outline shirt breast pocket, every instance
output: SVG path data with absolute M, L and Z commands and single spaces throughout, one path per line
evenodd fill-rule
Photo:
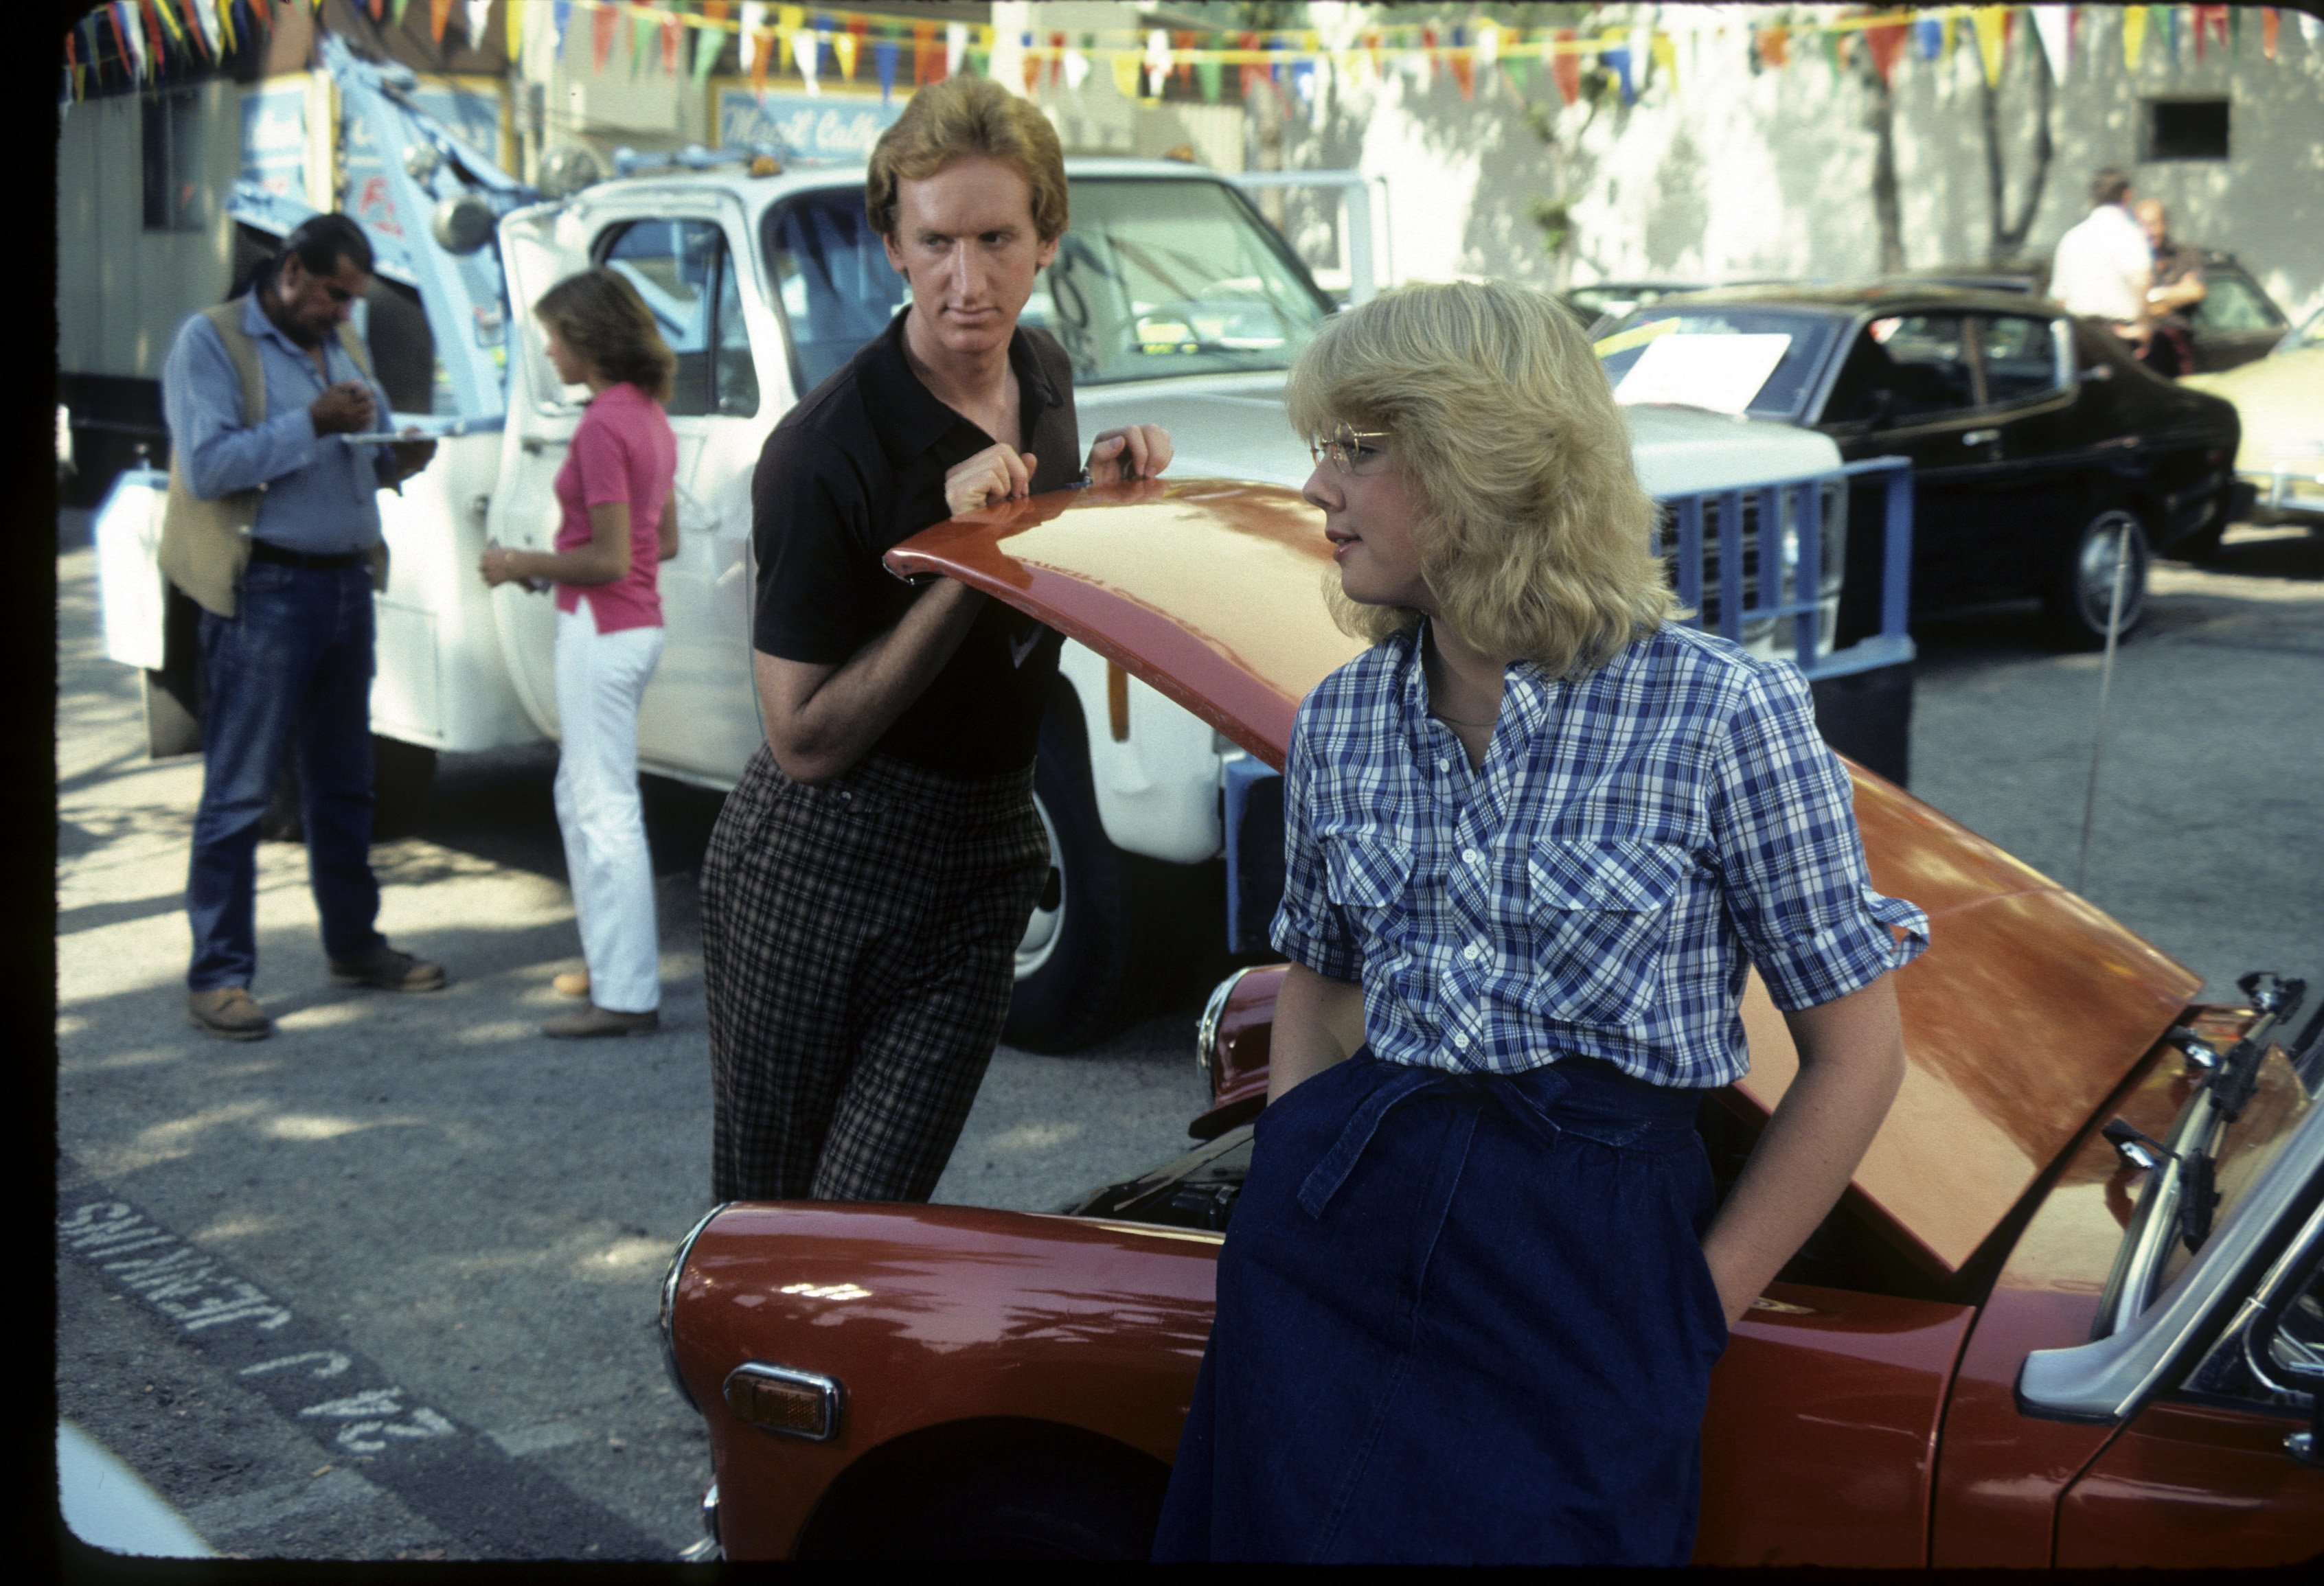
M 1361 830 L 1322 836 L 1326 896 L 1364 933 L 1388 944 L 1399 944 L 1407 934 L 1412 913 L 1409 896 L 1413 862 L 1412 849 L 1391 841 L 1384 832 Z
M 1527 999 L 1541 1014 L 1559 1021 L 1600 1026 L 1634 1026 L 1647 1014 L 1659 980 L 1674 899 L 1692 861 L 1683 847 L 1640 839 L 1609 839 L 1593 842 L 1540 844 L 1528 853 L 1526 908 L 1534 940 L 1534 968 Z

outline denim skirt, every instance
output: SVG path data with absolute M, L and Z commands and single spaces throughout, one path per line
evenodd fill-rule
M 1728 1341 L 1722 1307 L 1700 1248 L 1714 1191 L 1693 1117 L 1702 1093 L 1651 1085 L 1596 1060 L 1567 1059 L 1517 1075 L 1467 1075 L 1388 1063 L 1365 1050 L 1307 1080 L 1259 1115 L 1250 1169 L 1220 1254 L 1215 1318 L 1157 1530 L 1155 1560 L 1682 1565 L 1689 1561 L 1699 1505 L 1701 1428 L 1711 1371 Z

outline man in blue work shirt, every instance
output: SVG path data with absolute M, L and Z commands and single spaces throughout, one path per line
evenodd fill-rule
M 244 297 L 192 317 L 180 329 L 164 371 L 164 397 L 173 447 L 161 567 L 200 606 L 205 783 L 195 824 L 187 899 L 193 936 L 189 1016 L 210 1035 L 245 1041 L 271 1035 L 273 1024 L 248 991 L 255 970 L 255 845 L 289 739 L 296 735 L 312 888 L 331 972 L 339 980 L 388 991 L 434 991 L 446 983 L 442 968 L 392 948 L 374 927 L 380 893 L 369 862 L 374 792 L 368 699 L 374 669 L 374 590 L 384 583 L 385 558 L 375 494 L 427 466 L 433 444 L 415 439 L 387 446 L 347 440 L 383 425 L 389 406 L 346 320 L 373 281 L 373 250 L 354 221 L 336 212 L 313 217 L 294 231 Z

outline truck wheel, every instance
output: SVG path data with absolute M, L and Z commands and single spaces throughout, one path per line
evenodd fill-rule
M 1063 1053 L 1086 1046 L 1102 1035 L 1115 1019 L 1126 979 L 1131 936 L 1127 877 L 1122 858 L 1105 835 L 1098 813 L 1079 708 L 1068 690 L 1060 689 L 1044 715 L 1036 771 L 1035 799 L 1050 843 L 1052 871 L 1018 949 L 1015 989 L 1002 1038 L 1028 1052 Z
M 434 750 L 374 734 L 374 840 L 408 835 L 424 810 L 432 787 L 437 756 Z M 260 832 L 263 840 L 299 843 L 304 842 L 300 785 L 294 743 L 286 750 L 285 762 L 270 807 L 261 822 Z
M 2098 512 L 2073 538 L 2067 557 L 2061 559 L 2045 602 L 2052 628 L 2064 644 L 2076 649 L 2098 648 L 2105 643 L 2118 553 L 2126 556 L 2118 633 L 2129 634 L 2144 614 L 2152 555 L 2146 530 L 2136 513 L 2119 505 Z
M 416 827 L 429 802 L 437 765 L 437 751 L 374 734 L 373 741 L 374 761 L 374 839 L 408 835 Z

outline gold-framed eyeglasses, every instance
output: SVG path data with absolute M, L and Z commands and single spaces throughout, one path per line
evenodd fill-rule
M 1391 431 L 1359 431 L 1342 420 L 1327 434 L 1310 438 L 1308 444 L 1312 460 L 1318 463 L 1328 457 L 1338 471 L 1343 474 L 1351 473 L 1359 462 L 1377 454 L 1380 448 L 1372 444 L 1390 438 Z

